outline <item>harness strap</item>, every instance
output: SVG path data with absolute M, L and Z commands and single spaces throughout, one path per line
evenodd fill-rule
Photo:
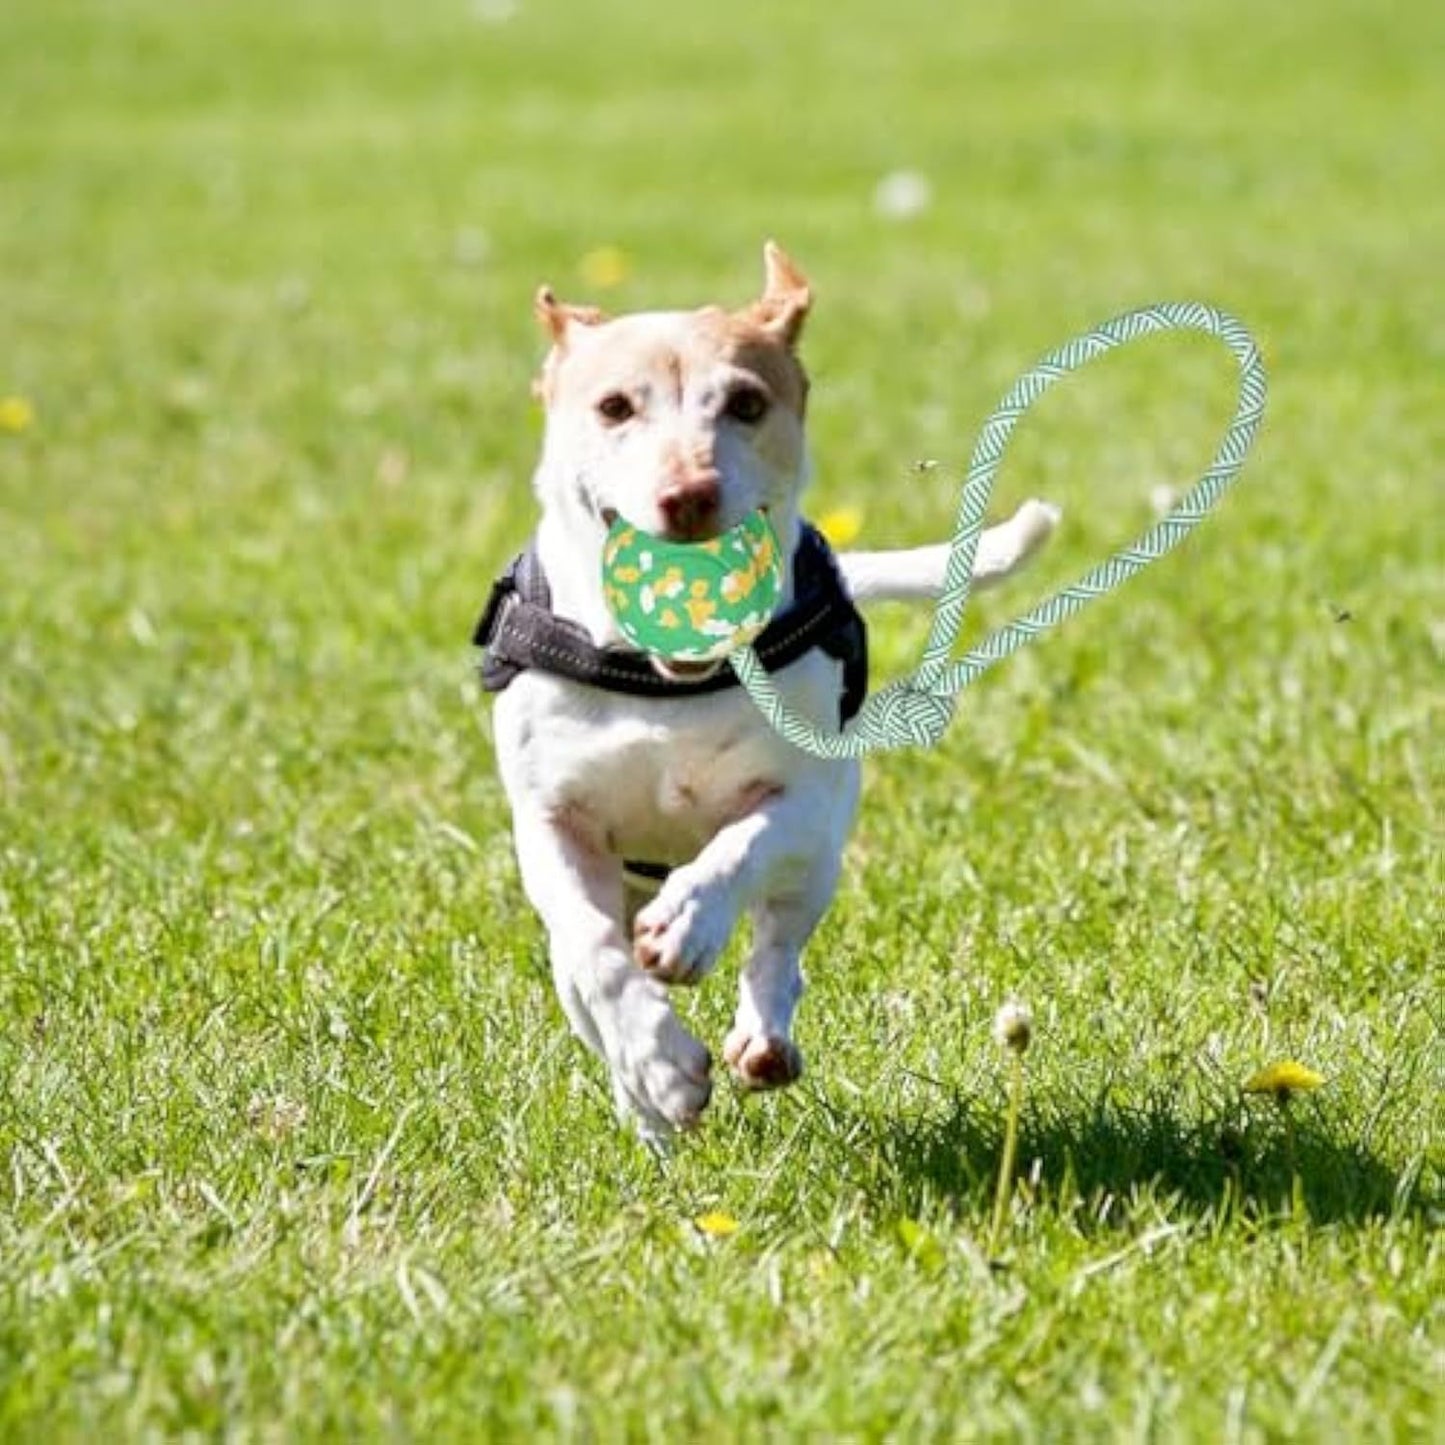
M 523 671 L 531 667 L 611 692 L 654 698 L 676 698 L 721 692 L 740 685 L 736 671 L 726 667 L 699 679 L 677 680 L 661 677 L 644 654 L 619 646 L 598 647 L 582 627 L 551 612 L 551 593 L 533 542 L 527 546 L 494 585 L 472 641 L 486 651 L 480 671 L 485 691 L 500 692 Z M 817 647 L 843 664 L 844 675 L 839 717 L 844 724 L 859 712 L 867 693 L 867 629 L 845 588 L 829 544 L 815 528 L 804 522 L 794 561 L 795 600 L 756 639 L 753 649 L 765 670 L 775 673 Z

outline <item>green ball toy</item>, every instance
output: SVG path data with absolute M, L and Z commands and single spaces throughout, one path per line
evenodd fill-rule
M 777 535 L 765 512 L 756 509 L 723 535 L 701 542 L 677 542 L 654 536 L 620 518 L 612 524 L 602 553 L 603 587 L 607 605 L 627 641 L 640 650 L 676 661 L 702 663 L 720 660 L 764 631 L 778 603 L 783 583 L 782 553 Z

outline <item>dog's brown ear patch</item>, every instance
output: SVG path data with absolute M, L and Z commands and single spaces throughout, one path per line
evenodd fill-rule
M 787 254 L 775 242 L 768 240 L 764 247 L 765 282 L 762 296 L 748 310 L 749 319 L 790 347 L 796 344 L 812 302 L 811 288 L 806 278 Z
M 544 285 L 538 289 L 534 299 L 534 314 L 554 345 L 560 347 L 564 345 L 567 330 L 570 325 L 598 325 L 607 319 L 603 312 L 596 307 L 571 305 L 559 301 L 550 286 Z

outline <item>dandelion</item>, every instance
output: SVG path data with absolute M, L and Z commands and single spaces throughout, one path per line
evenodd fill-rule
M 1032 1038 L 1032 1015 L 1027 1006 L 1016 1000 L 1007 1000 L 999 1010 L 994 1020 L 994 1036 L 999 1048 L 1021 1054 L 1027 1051 Z
M 1287 1105 L 1296 1093 L 1314 1091 L 1325 1083 L 1323 1076 L 1303 1064 L 1293 1060 L 1284 1060 L 1272 1064 L 1252 1075 L 1241 1088 L 1245 1094 L 1269 1095 L 1282 1105 Z
M 35 410 L 32 402 L 27 398 L 16 395 L 0 396 L 0 432 L 18 435 L 29 429 L 35 422 Z
M 1168 483 L 1158 483 L 1150 488 L 1148 494 L 1149 508 L 1156 520 L 1161 520 L 1173 510 L 1179 498 L 1178 489 Z
M 1291 1203 L 1296 1216 L 1306 1213 L 1302 1178 L 1298 1169 L 1296 1133 L 1291 1103 L 1297 1093 L 1315 1091 L 1326 1082 L 1318 1072 L 1295 1060 L 1282 1060 L 1269 1065 L 1250 1076 L 1241 1088 L 1245 1094 L 1272 1097 L 1280 1113 L 1284 1127 L 1286 1154 L 1291 1177 Z
M 830 510 L 822 515 L 817 522 L 818 529 L 832 547 L 845 547 L 856 539 L 862 530 L 863 512 L 859 506 L 845 505 Z
M 622 249 L 611 244 L 590 250 L 580 259 L 579 270 L 583 283 L 595 290 L 607 290 L 617 287 L 627 278 L 630 268 L 628 257 Z
M 715 1238 L 727 1238 L 737 1233 L 740 1228 L 738 1220 L 725 1212 L 717 1211 L 708 1211 L 698 1216 L 694 1222 L 697 1228 L 707 1236 Z
M 873 199 L 875 213 L 886 219 L 897 221 L 910 220 L 930 209 L 933 196 L 931 184 L 927 177 L 918 172 L 904 169 L 891 172 L 882 177 L 876 186 Z
M 1032 1040 L 1032 1015 L 1028 1007 L 1020 1001 L 1011 998 L 1002 1005 L 995 1016 L 993 1031 L 998 1046 L 1009 1056 L 1010 1068 L 1009 1101 L 995 1202 L 989 1237 L 989 1256 L 996 1257 L 1003 1238 L 1012 1191 L 1024 1081 L 1024 1056 Z

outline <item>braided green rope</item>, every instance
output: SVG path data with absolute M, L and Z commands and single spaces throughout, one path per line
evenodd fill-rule
M 824 758 L 856 757 L 877 750 L 937 744 L 951 719 L 954 697 L 988 669 L 1173 549 L 1203 520 L 1238 475 L 1262 419 L 1267 385 L 1258 348 L 1248 329 L 1229 315 L 1200 303 L 1165 303 L 1123 314 L 1049 354 L 1013 385 L 981 430 L 968 471 L 936 616 L 917 672 L 872 695 L 844 732 L 826 732 L 788 706 L 751 648 L 741 647 L 729 657 L 740 681 L 772 726 L 797 747 Z M 1119 345 L 1164 330 L 1201 330 L 1223 340 L 1240 364 L 1237 409 L 1210 468 L 1170 512 L 1131 545 L 985 639 L 956 662 L 949 661 L 969 596 L 977 544 L 996 474 L 1015 425 L 1032 404 L 1059 379 Z

